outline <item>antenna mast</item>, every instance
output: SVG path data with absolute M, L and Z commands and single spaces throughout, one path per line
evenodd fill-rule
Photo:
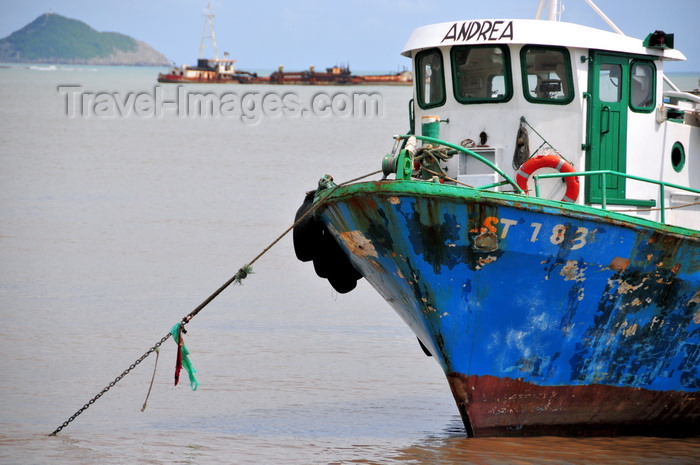
M 205 43 L 207 38 L 211 39 L 214 51 L 214 59 L 218 59 L 218 49 L 215 36 L 214 27 L 214 22 L 213 22 L 215 15 L 211 4 L 208 4 L 207 8 L 204 10 L 205 22 L 200 46 L 199 57 L 200 59 L 204 58 L 203 55 L 205 47 Z M 209 34 L 207 34 L 207 29 L 209 29 Z
M 621 29 L 618 28 L 602 11 L 592 0 L 585 0 L 592 9 L 616 32 L 621 35 L 625 35 L 624 34 Z
M 563 11 L 563 6 L 561 5 L 559 0 L 540 0 L 538 6 L 536 14 L 535 19 L 540 19 L 544 8 L 546 3 L 549 5 L 548 10 L 548 15 L 547 19 L 551 21 L 558 21 L 561 19 L 561 15 Z
M 549 3 L 547 20 L 560 21 L 564 8 L 560 0 L 540 0 L 538 6 L 537 13 L 536 11 L 535 19 L 539 20 L 546 3 Z M 598 16 L 606 22 L 610 27 L 612 29 L 619 34 L 624 35 L 624 34 L 603 12 L 592 0 L 584 0 Z

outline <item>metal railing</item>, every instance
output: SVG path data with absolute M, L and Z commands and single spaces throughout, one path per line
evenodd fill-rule
M 666 224 L 666 214 L 665 196 L 666 188 L 678 189 L 700 196 L 700 190 L 667 182 L 642 177 L 610 170 L 593 170 L 580 172 L 562 173 L 532 174 L 535 185 L 535 196 L 540 198 L 540 187 L 537 180 L 544 178 L 586 177 L 601 176 L 601 209 L 607 210 L 608 199 L 607 190 L 607 175 L 615 176 L 651 184 L 659 185 L 659 200 L 660 222 Z M 431 137 L 407 134 L 394 137 L 398 140 L 403 140 L 412 137 L 425 142 L 441 145 L 463 153 L 478 160 L 488 166 L 505 179 L 505 183 L 511 184 L 515 189 L 516 193 L 523 194 L 524 192 L 513 179 L 491 162 L 478 154 L 461 146 Z M 504 181 L 475 188 L 483 190 L 503 185 Z
M 467 155 L 478 160 L 492 169 L 514 188 L 515 192 L 520 193 L 525 193 L 518 185 L 517 182 L 510 177 L 502 170 L 492 162 L 480 155 L 459 145 L 455 144 L 436 138 L 425 136 L 406 134 L 404 135 L 393 136 L 398 140 L 408 139 L 409 137 L 413 137 L 418 140 L 430 143 L 444 146 Z M 482 186 L 478 189 L 485 189 L 498 186 L 504 183 L 496 183 L 486 186 Z
M 537 175 L 533 175 L 535 186 L 535 196 L 540 197 L 538 179 L 543 178 L 552 178 L 578 176 L 586 177 L 601 176 L 601 206 L 603 210 L 607 210 L 607 204 L 606 181 L 607 175 L 618 176 L 624 178 L 659 185 L 659 200 L 660 222 L 665 224 L 665 191 L 667 187 L 681 190 L 700 195 L 700 190 L 667 182 L 650 179 L 610 170 L 594 170 L 592 171 L 587 171 L 568 173 L 552 173 Z

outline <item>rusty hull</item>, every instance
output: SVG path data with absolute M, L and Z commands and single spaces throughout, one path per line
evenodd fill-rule
M 629 435 L 675 437 L 696 436 L 700 434 L 700 392 L 656 391 L 638 388 L 597 385 L 541 386 L 516 379 L 487 376 L 469 376 L 453 373 L 447 375 L 450 386 L 469 436 L 519 436 L 552 435 L 560 436 Z
M 394 181 L 351 185 L 337 189 L 325 201 L 320 216 L 352 263 L 408 325 L 446 373 L 467 428 L 473 435 L 580 434 L 631 434 L 700 435 L 700 233 L 586 207 L 436 184 Z

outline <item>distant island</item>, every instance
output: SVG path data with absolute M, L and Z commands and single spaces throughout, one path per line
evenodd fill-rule
M 45 13 L 21 29 L 0 40 L 0 62 L 41 63 L 54 64 L 119 65 L 167 66 L 171 63 L 165 56 L 147 44 L 125 35 L 114 32 L 98 32 L 85 23 L 53 13 Z

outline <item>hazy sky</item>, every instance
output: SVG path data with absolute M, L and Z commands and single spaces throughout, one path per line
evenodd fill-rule
M 317 0 L 211 0 L 215 15 L 215 29 L 220 55 L 227 50 L 241 69 L 272 69 L 282 64 L 289 70 L 304 69 L 311 65 L 321 68 L 337 64 L 349 63 L 354 71 L 391 71 L 411 64 L 400 53 L 411 31 L 418 26 L 445 21 L 493 18 L 535 18 L 538 0 L 357 0 L 349 1 Z M 146 42 L 178 64 L 193 64 L 197 59 L 204 22 L 203 11 L 208 2 L 200 0 L 0 0 L 0 38 L 4 37 L 49 11 L 85 22 L 98 31 L 120 32 Z M 666 70 L 674 72 L 699 72 L 700 65 L 700 0 L 595 0 L 597 4 L 626 35 L 641 38 L 657 29 L 675 33 L 675 46 L 687 56 L 688 62 L 671 64 Z M 563 20 L 608 29 L 607 25 L 591 10 L 584 0 L 564 0 Z M 214 54 L 208 49 L 206 56 Z

